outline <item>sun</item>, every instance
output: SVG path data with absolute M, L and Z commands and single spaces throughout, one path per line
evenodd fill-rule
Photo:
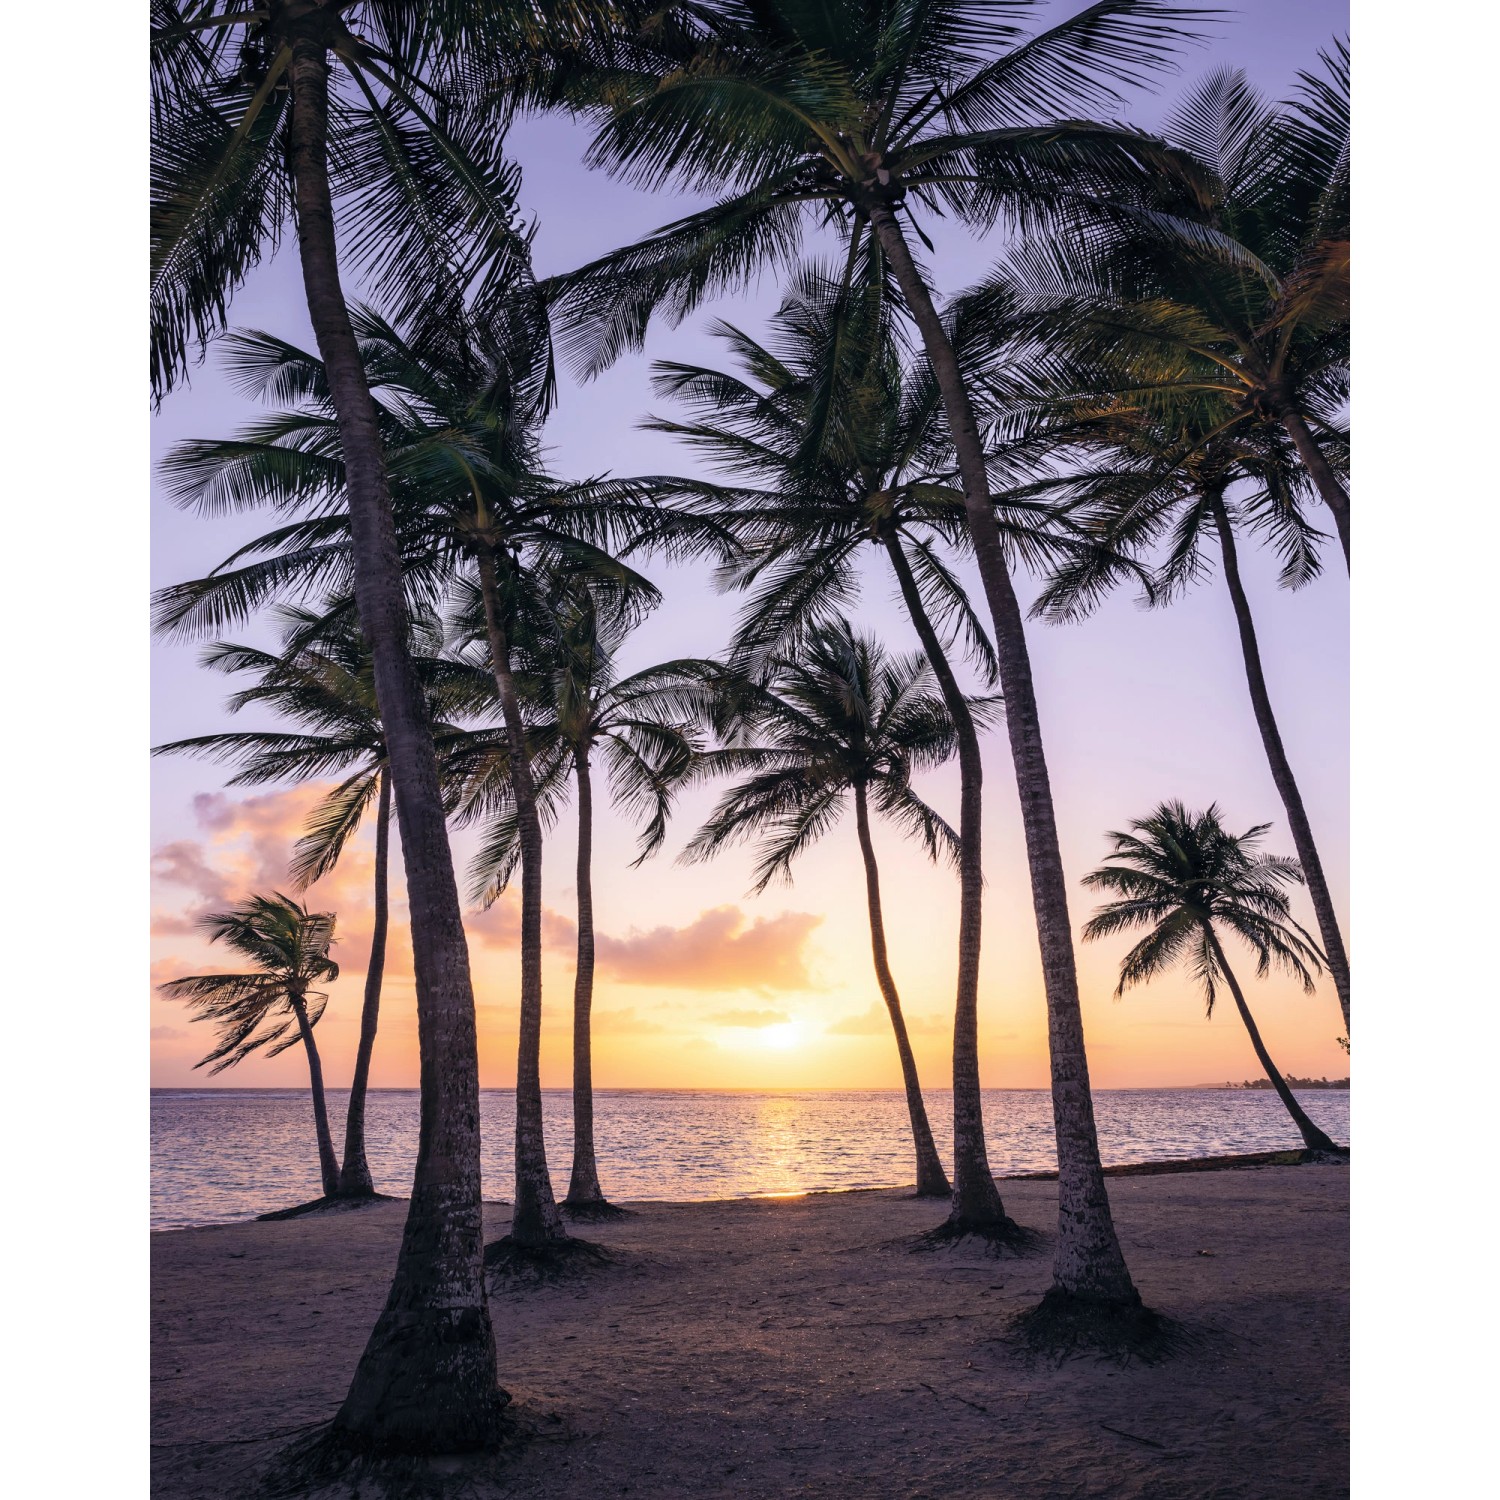
M 795 1021 L 789 1021 L 764 1028 L 760 1034 L 763 1045 L 774 1050 L 785 1051 L 794 1048 L 801 1042 L 803 1034 L 802 1023 Z

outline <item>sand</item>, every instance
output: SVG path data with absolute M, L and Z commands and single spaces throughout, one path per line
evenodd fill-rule
M 1347 1169 L 1300 1165 L 1113 1179 L 1110 1188 L 1123 1245 L 1144 1298 L 1195 1336 L 1189 1347 L 1159 1366 L 1029 1358 L 1005 1337 L 1008 1321 L 1047 1287 L 1049 1257 L 993 1260 L 972 1247 L 912 1255 L 903 1241 L 934 1224 L 942 1208 L 890 1191 L 698 1204 L 638 1204 L 636 1217 L 579 1229 L 617 1254 L 616 1263 L 576 1283 L 498 1292 L 492 1299 L 501 1380 L 536 1436 L 506 1457 L 453 1465 L 439 1487 L 445 1497 L 849 1497 L 853 1500 L 1059 1500 L 1080 1495 L 1148 1500 L 1326 1500 L 1347 1493 Z M 406 1207 L 393 1201 L 346 1213 L 153 1234 L 153 1494 L 165 1500 L 250 1494 L 263 1467 L 298 1430 L 332 1416 L 383 1298 Z M 1024 1224 L 1050 1229 L 1056 1212 L 1054 1184 L 1032 1180 L 1003 1183 L 1008 1210 Z M 493 1238 L 505 1232 L 507 1210 L 491 1208 Z

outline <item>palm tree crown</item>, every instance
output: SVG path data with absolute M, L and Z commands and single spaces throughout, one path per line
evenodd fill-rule
M 1189 812 L 1182 803 L 1169 800 L 1144 819 L 1131 822 L 1129 832 L 1112 832 L 1109 862 L 1084 878 L 1084 886 L 1119 897 L 1096 912 L 1083 929 L 1087 940 L 1144 927 L 1151 929 L 1123 958 L 1116 994 L 1156 977 L 1181 961 L 1200 984 L 1210 1016 L 1225 972 L 1224 957 L 1213 932 L 1217 925 L 1239 937 L 1254 953 L 1259 978 L 1276 968 L 1294 976 L 1308 993 L 1315 988 L 1314 976 L 1322 967 L 1322 957 L 1311 936 L 1292 919 L 1285 887 L 1303 881 L 1297 860 L 1259 853 L 1256 846 L 1270 825 L 1258 825 L 1237 836 L 1225 830 L 1216 804 L 1201 813 Z
M 212 942 L 220 942 L 256 966 L 250 972 L 188 976 L 164 983 L 159 989 L 169 998 L 184 1000 L 198 1013 L 193 1019 L 213 1021 L 220 1029 L 216 1047 L 195 1066 L 211 1065 L 213 1075 L 233 1066 L 262 1047 L 272 1057 L 299 1042 L 295 1006 L 307 1003 L 307 1026 L 315 1025 L 326 1007 L 328 995 L 312 986 L 337 979 L 339 967 L 328 955 L 334 939 L 334 916 L 326 913 L 312 913 L 288 896 L 275 892 L 270 896 L 255 894 L 229 910 L 207 914 L 198 923 Z

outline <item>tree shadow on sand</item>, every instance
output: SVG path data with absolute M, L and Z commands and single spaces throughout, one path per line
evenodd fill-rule
M 498 1291 L 515 1291 L 579 1280 L 618 1264 L 618 1254 L 590 1241 L 571 1236 L 535 1244 L 514 1241 L 510 1235 L 485 1246 L 484 1268 L 492 1289 Z
M 301 1204 L 256 1215 L 255 1222 L 284 1221 L 319 1214 L 345 1212 L 361 1209 L 372 1205 L 406 1200 L 379 1193 L 356 1195 L 323 1196 Z

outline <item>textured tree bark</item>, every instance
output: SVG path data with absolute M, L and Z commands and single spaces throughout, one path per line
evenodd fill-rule
M 360 1037 L 351 1083 L 346 1120 L 344 1149 L 337 1190 L 341 1198 L 373 1197 L 374 1189 L 365 1149 L 365 1115 L 370 1067 L 378 1024 L 388 924 L 388 880 L 391 783 L 388 769 L 380 772 L 376 827 L 372 939 L 362 1006 Z
M 303 998 L 295 994 L 289 997 L 298 1024 L 299 1032 L 307 1057 L 310 1076 L 310 1085 L 324 1197 L 337 1195 L 339 1171 L 333 1147 L 327 1111 L 324 1081 L 320 1058 Z
M 1221 548 L 1226 580 L 1236 617 L 1251 700 L 1275 786 L 1281 798 L 1317 920 L 1322 943 L 1341 1008 L 1346 1037 L 1350 1034 L 1350 978 L 1347 954 L 1318 851 L 1297 784 L 1284 749 L 1264 675 L 1253 618 L 1238 567 L 1237 549 L 1233 530 L 1221 496 L 1212 496 L 1212 510 Z
M 1339 1152 L 1340 1148 L 1306 1115 L 1269 1055 L 1217 936 L 1210 924 L 1204 923 L 1205 931 L 1216 960 L 1223 973 L 1258 1058 L 1268 1078 L 1297 1126 L 1307 1148 L 1314 1151 Z
M 370 647 L 402 835 L 412 927 L 421 1083 L 418 1153 L 405 1227 L 389 1296 L 366 1345 L 332 1430 L 350 1446 L 400 1452 L 451 1452 L 490 1446 L 498 1440 L 505 1394 L 496 1384 L 496 1353 L 484 1282 L 476 1025 L 466 946 L 429 725 L 409 656 L 402 569 L 376 416 L 339 278 L 328 168 L 328 61 L 322 33 L 304 17 L 294 47 L 291 74 L 293 106 L 289 148 L 300 255 L 308 309 L 330 385 L 346 470 L 357 606 L 363 634 Z
M 575 770 L 578 789 L 577 908 L 578 937 L 574 995 L 573 1080 L 574 1153 L 566 1204 L 575 1207 L 597 1207 L 605 1202 L 598 1178 L 595 1147 L 591 1060 L 591 1013 L 595 952 L 591 873 L 593 806 L 588 744 L 584 742 L 575 748 Z
M 1135 1304 L 1139 1301 L 1114 1229 L 1098 1150 L 1065 881 L 1024 628 L 992 506 L 982 444 L 957 357 L 891 208 L 877 201 L 870 209 L 870 222 L 918 328 L 944 402 L 964 489 L 967 522 L 992 619 L 1007 726 L 1024 828 L 1048 1010 L 1053 1108 L 1059 1168 L 1059 1228 L 1054 1265 L 1054 1291 L 1103 1303 Z
M 860 783 L 854 787 L 857 831 L 865 870 L 873 959 L 877 982 L 891 1018 L 901 1064 L 916 1157 L 916 1191 L 919 1196 L 947 1197 L 952 1190 L 935 1147 L 896 985 L 889 966 L 880 893 L 878 869 L 870 833 L 866 788 Z
M 534 1246 L 568 1237 L 554 1197 L 545 1151 L 539 1061 L 542 1002 L 541 941 L 542 889 L 542 839 L 525 730 L 511 666 L 508 635 L 501 615 L 494 551 L 480 546 L 477 556 L 492 667 L 501 703 L 510 752 L 512 790 L 515 798 L 522 878 L 521 953 L 522 976 L 515 1112 L 515 1186 L 511 1239 L 518 1244 Z
M 950 1224 L 955 1228 L 982 1228 L 1003 1223 L 1007 1217 L 988 1162 L 983 1123 L 977 1035 L 977 995 L 980 963 L 983 890 L 982 855 L 982 766 L 978 738 L 970 710 L 928 616 L 900 541 L 892 532 L 883 539 L 908 612 L 935 673 L 959 740 L 960 786 L 960 909 L 958 967 L 953 1050 L 954 1174 Z
M 1280 420 L 1297 450 L 1302 463 L 1331 512 L 1348 569 L 1350 565 L 1350 502 L 1348 493 L 1319 447 L 1301 414 L 1291 410 L 1280 412 Z

